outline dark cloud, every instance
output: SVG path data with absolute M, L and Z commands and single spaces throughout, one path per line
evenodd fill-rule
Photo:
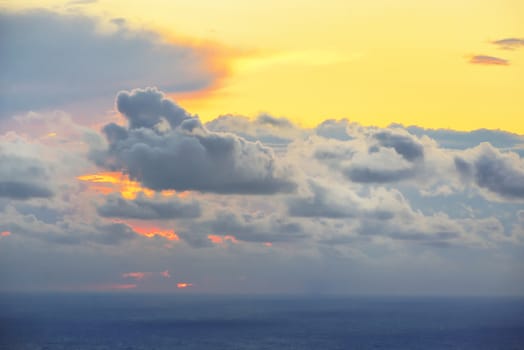
M 498 40 L 491 42 L 494 44 L 498 46 L 499 48 L 509 50 L 513 50 L 515 49 L 524 47 L 524 38 L 505 38 L 503 39 Z
M 89 233 L 85 235 L 84 240 L 90 241 L 95 243 L 107 245 L 116 245 L 135 238 L 139 235 L 129 226 L 125 224 L 121 223 L 112 223 L 110 224 L 99 225 L 95 226 L 96 232 L 94 233 Z
M 130 129 L 143 128 L 152 128 L 161 122 L 162 117 L 168 122 L 171 128 L 176 128 L 182 121 L 193 118 L 187 114 L 185 110 L 180 107 L 167 98 L 163 93 L 154 88 L 148 88 L 144 89 L 137 89 L 130 92 L 126 91 L 119 92 L 116 99 L 116 104 L 118 111 L 124 115 L 128 119 Z
M 294 242 L 308 238 L 309 234 L 306 230 L 300 223 L 288 220 L 287 218 L 275 214 L 255 213 L 244 213 L 240 214 L 225 210 L 221 210 L 214 213 L 214 219 L 192 222 L 184 228 L 177 230 L 179 237 L 193 247 L 198 248 L 212 247 L 214 243 L 209 239 L 209 235 L 213 235 L 223 237 L 235 237 L 229 241 L 237 242 L 266 243 L 283 242 Z
M 344 173 L 351 181 L 363 183 L 379 183 L 396 182 L 408 179 L 414 177 L 416 174 L 416 169 L 411 167 L 394 169 L 380 168 L 374 168 L 366 166 L 356 165 L 357 166 L 352 166 L 344 171 Z
M 291 128 L 294 126 L 293 125 L 288 119 L 284 118 L 279 118 L 266 114 L 262 114 L 257 117 L 256 122 L 263 125 L 269 125 L 274 127 L 283 128 Z
M 41 162 L 35 159 L 5 154 L 0 153 L 0 197 L 23 200 L 33 198 L 48 198 L 53 196 L 53 192 L 49 186 L 49 171 Z
M 208 223 L 213 233 L 223 235 L 233 235 L 237 240 L 249 242 L 288 242 L 303 239 L 307 236 L 303 228 L 299 223 L 291 222 L 281 218 L 276 217 L 272 215 L 259 217 L 252 215 L 245 215 L 241 216 L 227 212 L 220 212 L 216 218 Z
M 161 97 L 161 93 L 156 88 L 119 93 L 119 98 L 125 96 L 125 107 L 119 104 L 120 111 L 129 119 L 129 128 L 124 128 L 115 124 L 106 125 L 104 129 L 110 147 L 106 150 L 92 151 L 92 157 L 99 165 L 112 170 L 124 171 L 133 179 L 154 190 L 194 190 L 204 192 L 248 194 L 269 194 L 294 191 L 296 185 L 290 179 L 289 169 L 280 166 L 272 150 L 257 142 L 250 142 L 234 134 L 212 132 L 202 125 L 197 118 L 189 118 L 187 113 L 172 101 Z M 166 118 L 170 125 L 167 129 L 160 126 L 162 117 Z
M 469 63 L 473 64 L 486 65 L 493 65 L 506 66 L 510 64 L 511 63 L 507 60 L 502 58 L 492 56 L 480 55 L 475 55 L 470 58 Z
M 524 167 L 521 159 L 504 154 L 491 146 L 490 144 L 484 143 L 475 149 L 475 155 L 468 160 L 458 156 L 455 159 L 455 165 L 457 170 L 461 175 L 464 180 L 471 180 L 479 186 L 508 199 L 524 199 Z
M 139 196 L 133 200 L 127 200 L 118 196 L 109 196 L 104 204 L 97 209 L 100 216 L 107 217 L 130 218 L 146 220 L 189 218 L 196 218 L 200 216 L 201 210 L 199 203 L 195 201 L 186 200 L 182 200 L 176 197 L 167 199 L 150 199 L 143 196 Z
M 61 220 L 51 224 L 38 220 L 33 214 L 21 215 L 12 212 L 1 218 L 5 221 L 1 224 L 2 230 L 7 230 L 17 236 L 19 235 L 46 242 L 53 244 L 70 245 L 77 245 L 94 243 L 104 245 L 117 245 L 133 239 L 140 235 L 128 225 L 123 223 L 111 223 L 107 224 L 99 223 L 92 223 L 88 225 L 80 222 L 74 222 L 67 220 Z
M 390 130 L 386 130 L 375 133 L 373 136 L 379 143 L 382 147 L 388 147 L 392 148 L 405 159 L 412 162 L 416 160 L 424 158 L 424 149 L 422 145 L 411 135 L 399 134 L 394 132 Z
M 172 92 L 198 90 L 211 86 L 223 73 L 216 64 L 209 64 L 214 54 L 220 55 L 215 48 L 197 47 L 165 42 L 158 34 L 142 30 L 132 30 L 123 22 L 113 23 L 113 30 L 104 32 L 98 28 L 99 24 L 97 19 L 79 15 L 64 15 L 42 10 L 35 10 L 27 12 L 3 12 L 0 16 L 0 53 L 0 116 L 22 110 L 51 107 L 55 108 L 60 105 L 97 98 L 113 96 L 116 91 L 133 86 L 154 84 Z

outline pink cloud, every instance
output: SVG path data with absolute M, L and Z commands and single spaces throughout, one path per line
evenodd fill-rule
M 508 60 L 505 59 L 492 56 L 480 55 L 476 55 L 471 57 L 469 63 L 473 64 L 488 65 L 497 65 L 506 66 L 510 64 Z

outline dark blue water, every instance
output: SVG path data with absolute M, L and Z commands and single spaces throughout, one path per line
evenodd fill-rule
M 229 349 L 472 349 L 524 349 L 524 300 L 507 298 L 389 298 L 373 297 L 337 298 L 201 297 L 145 295 L 65 295 L 0 295 L 0 349 Z

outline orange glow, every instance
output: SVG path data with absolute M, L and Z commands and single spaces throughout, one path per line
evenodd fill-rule
M 151 227 L 146 227 L 132 226 L 130 225 L 134 231 L 146 237 L 151 238 L 156 237 L 154 236 L 159 236 L 171 241 L 179 241 L 180 239 L 178 235 L 176 234 L 174 230 L 168 230 L 162 229 L 155 227 L 149 226 Z
M 126 273 L 122 274 L 122 277 L 125 278 L 133 278 L 137 280 L 140 280 L 144 278 L 146 274 L 147 273 L 141 272 L 128 272 L 130 273 Z
M 128 175 L 120 172 L 98 172 L 100 173 L 82 175 L 77 177 L 78 180 L 86 182 L 90 184 L 90 189 L 94 191 L 105 195 L 116 192 L 120 193 L 123 198 L 130 200 L 135 199 L 138 194 L 142 193 L 147 197 L 151 198 L 155 195 L 155 191 L 143 187 L 139 182 L 131 180 Z M 159 192 L 164 197 L 170 197 L 176 195 L 177 192 L 173 190 L 168 190 Z M 177 194 L 180 198 L 184 198 L 189 195 L 190 191 L 185 191 Z
M 231 235 L 225 235 L 223 236 L 211 234 L 206 237 L 214 244 L 222 244 L 228 241 L 235 244 L 240 242 L 233 236 Z
M 161 276 L 165 278 L 170 278 L 171 276 L 168 270 L 164 270 L 166 271 L 156 272 L 131 272 L 123 273 L 122 276 L 124 278 L 132 278 L 138 281 L 142 280 L 142 279 L 151 277 L 152 276 Z
M 6 237 L 11 235 L 11 232 L 9 231 L 4 231 L 0 233 L 0 237 Z
M 272 242 L 266 242 L 265 241 L 264 246 L 268 247 L 272 247 L 273 243 L 272 245 Z
M 214 244 L 222 244 L 223 242 L 223 238 L 221 236 L 217 235 L 207 235 L 208 239 Z
M 180 282 L 182 283 L 177 283 L 177 288 L 180 289 L 184 289 L 190 287 L 194 286 L 192 285 L 194 284 L 190 283 Z

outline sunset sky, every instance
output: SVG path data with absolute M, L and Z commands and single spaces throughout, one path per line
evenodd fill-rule
M 0 291 L 92 291 L 200 293 L 464 294 L 524 295 L 524 1 L 445 0 L 297 1 L 128 0 L 0 1 Z

